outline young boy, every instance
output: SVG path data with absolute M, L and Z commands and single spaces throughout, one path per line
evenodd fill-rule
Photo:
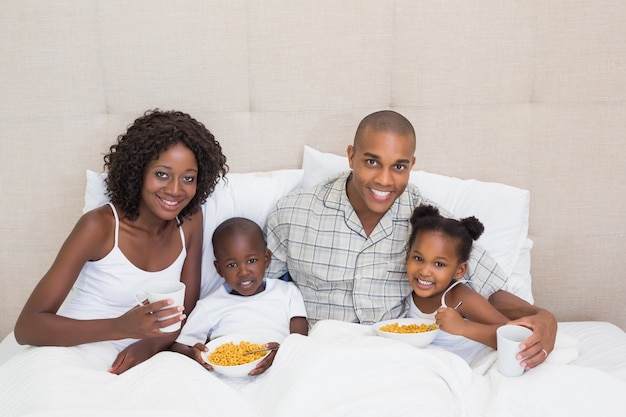
M 280 280 L 265 280 L 265 273 L 271 258 L 263 232 L 255 222 L 245 218 L 235 217 L 225 221 L 216 228 L 212 237 L 215 259 L 214 263 L 217 271 L 225 280 L 225 284 L 216 291 L 199 301 L 189 317 L 172 349 L 193 358 L 206 368 L 212 370 L 211 366 L 202 359 L 201 352 L 206 351 L 205 342 L 220 336 L 244 332 L 258 332 L 268 336 L 267 348 L 276 348 L 289 333 L 308 334 L 308 323 L 302 295 L 293 283 Z M 249 375 L 257 375 L 265 371 L 272 364 L 275 354 L 274 349 Z

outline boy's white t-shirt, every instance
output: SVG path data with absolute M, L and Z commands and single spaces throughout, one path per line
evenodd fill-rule
M 206 343 L 207 339 L 211 340 L 221 336 L 242 333 L 248 334 L 260 333 L 268 338 L 267 342 L 276 342 L 281 343 L 290 332 L 290 320 L 294 317 L 306 317 L 306 311 L 302 296 L 295 284 L 278 279 L 265 279 L 266 287 L 263 292 L 250 296 L 233 295 L 222 285 L 214 292 L 199 301 L 189 316 L 176 341 L 189 346 L 193 346 L 197 343 Z

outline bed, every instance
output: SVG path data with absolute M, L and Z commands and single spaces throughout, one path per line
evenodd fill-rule
M 164 415 L 284 416 L 407 415 L 458 416 L 553 416 L 623 415 L 622 399 L 626 392 L 626 333 L 609 322 L 560 322 L 555 349 L 544 364 L 517 378 L 503 377 L 497 370 L 496 352 L 486 346 L 469 365 L 453 354 L 432 346 L 420 349 L 401 342 L 378 337 L 371 326 L 329 321 L 320 321 L 312 328 L 309 336 L 291 335 L 282 343 L 272 367 L 260 377 L 228 378 L 207 371 L 188 358 L 172 352 L 163 352 L 118 377 L 106 371 L 113 353 L 109 344 L 98 343 L 72 348 L 38 348 L 18 346 L 11 333 L 0 345 L 0 402 L 3 416 Z M 529 191 L 502 184 L 460 179 L 416 170 L 410 178 L 428 198 L 447 207 L 458 217 L 472 213 L 483 220 L 486 230 L 478 243 L 487 248 L 510 275 L 508 290 L 532 302 L 529 253 L 533 242 L 527 237 Z M 298 187 L 308 186 L 344 170 L 347 163 L 344 157 L 305 147 L 302 169 L 229 174 L 203 206 L 205 234 L 209 234 L 224 218 L 244 215 L 263 225 L 265 216 L 279 197 Z M 83 211 L 105 204 L 103 174 L 89 171 Z M 204 262 L 202 295 L 210 293 L 222 283 L 211 262 Z M 212 261 L 210 242 L 205 242 L 204 257 Z
M 163 352 L 118 377 L 86 366 L 79 368 L 72 352 L 59 352 L 57 347 L 23 353 L 1 371 L 12 374 L 11 382 L 0 394 L 4 416 L 121 416 L 214 415 L 243 417 L 280 416 L 377 416 L 381 415 L 434 416 L 622 416 L 624 412 L 623 397 L 626 392 L 625 368 L 603 372 L 617 361 L 624 363 L 624 333 L 602 323 L 560 323 L 560 345 L 554 352 L 554 359 L 516 378 L 502 377 L 494 367 L 495 352 L 487 352 L 473 368 L 451 353 L 441 350 L 416 348 L 404 343 L 374 336 L 368 326 L 328 321 L 322 321 L 315 325 L 309 337 L 291 335 L 283 343 L 270 370 L 257 378 L 229 379 L 209 372 L 188 358 L 172 352 Z M 33 366 L 38 374 L 38 379 L 22 378 Z M 574 339 L 580 342 L 577 359 L 573 353 L 576 349 Z M 592 338 L 600 330 L 603 335 L 599 338 Z

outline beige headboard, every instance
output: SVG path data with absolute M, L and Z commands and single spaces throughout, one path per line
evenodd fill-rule
M 559 320 L 607 320 L 626 328 L 626 284 L 622 276 L 626 261 L 626 2 L 615 1 L 544 0 L 368 1 L 355 0 L 143 1 L 112 0 L 0 1 L 0 169 L 2 238 L 0 245 L 0 337 L 10 332 L 27 296 L 48 267 L 82 210 L 86 169 L 102 170 L 102 154 L 127 125 L 147 108 L 182 109 L 205 123 L 221 141 L 233 173 L 299 167 L 305 143 L 326 152 L 344 153 L 360 118 L 373 111 L 391 107 L 412 120 L 418 135 L 417 168 L 453 176 L 506 183 L 531 191 L 530 237 L 534 240 L 532 275 L 536 303 L 552 310 Z

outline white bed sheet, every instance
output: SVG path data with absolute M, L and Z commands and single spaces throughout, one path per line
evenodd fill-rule
M 574 338 L 579 342 L 578 357 L 571 362 L 571 364 L 599 369 L 608 373 L 619 379 L 626 381 L 626 332 L 612 323 L 597 321 L 582 321 L 578 322 L 558 322 L 559 333 L 564 333 Z M 14 336 L 11 332 L 0 343 L 0 366 L 12 356 L 23 349 L 16 341 Z
M 270 371 L 256 378 L 237 379 L 219 378 L 182 355 L 165 351 L 119 377 L 96 369 L 87 369 L 73 365 L 76 357 L 69 348 L 25 349 L 17 345 L 10 334 L 0 345 L 0 359 L 22 352 L 12 361 L 0 366 L 0 416 L 63 417 L 82 415 L 108 416 L 215 415 L 252 417 L 378 415 L 489 416 L 541 416 L 566 415 L 570 417 L 591 415 L 622 416 L 625 410 L 622 401 L 626 393 L 626 334 L 614 325 L 601 322 L 572 322 L 559 324 L 559 345 L 551 361 L 517 378 L 503 378 L 495 368 L 495 352 L 485 351 L 480 365 L 470 369 L 461 358 L 439 349 L 417 349 L 402 343 L 376 337 L 369 327 L 329 321 L 317 323 L 308 338 L 293 334 L 285 340 Z M 28 367 L 40 371 L 43 376 L 34 381 L 26 375 Z M 32 390 L 21 398 L 23 391 L 18 387 L 27 385 Z M 55 358 L 40 367 L 43 358 Z M 577 358 L 569 355 L 574 347 L 578 353 Z M 557 363 L 559 358 L 570 363 L 566 365 Z
M 592 321 L 583 321 L 579 322 L 560 322 L 558 326 L 559 331 L 569 335 L 577 339 L 579 343 L 579 357 L 571 363 L 573 364 L 602 370 L 621 380 L 626 381 L 626 333 L 620 328 L 612 323 Z M 623 414 L 626 415 L 626 408 Z

